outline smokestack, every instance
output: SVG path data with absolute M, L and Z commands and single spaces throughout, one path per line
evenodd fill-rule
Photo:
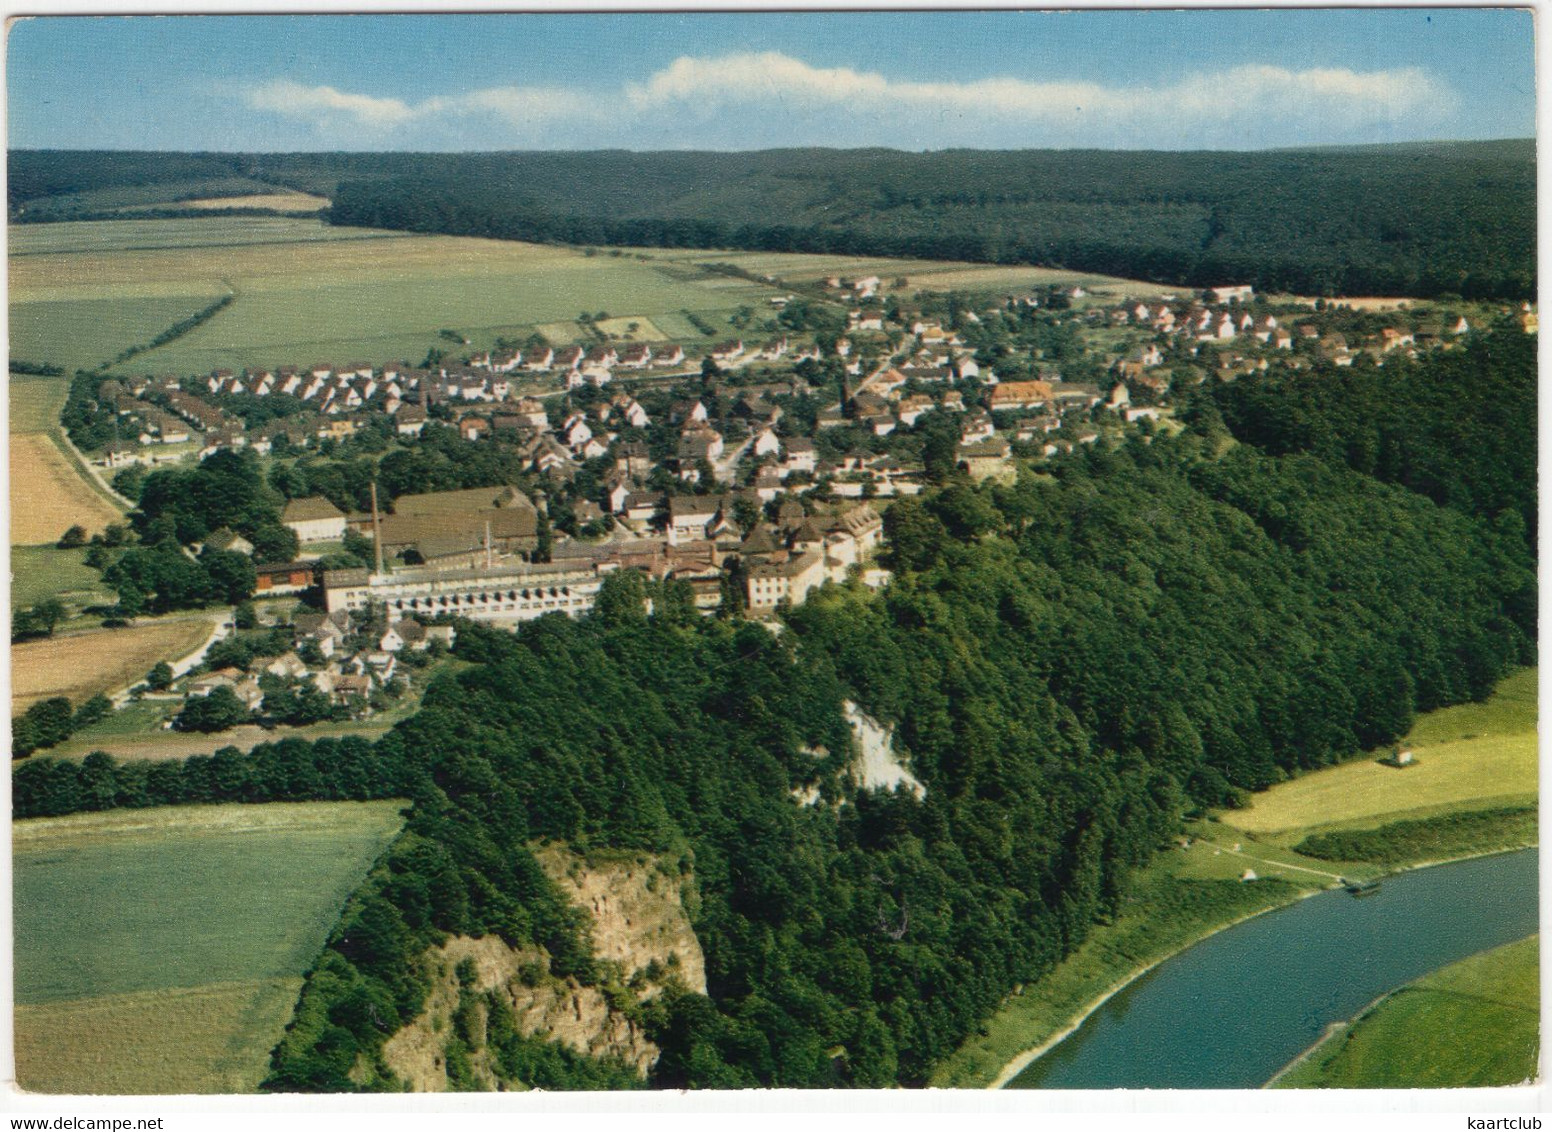
M 384 564 L 376 481 L 374 480 L 371 485 L 373 536 L 374 542 L 376 573 L 381 576 L 384 572 Z
M 485 537 L 484 541 L 485 557 L 485 567 L 488 571 L 493 566 L 492 555 L 491 526 L 488 519 L 485 523 Z

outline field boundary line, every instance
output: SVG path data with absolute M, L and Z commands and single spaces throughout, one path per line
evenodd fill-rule
M 98 470 L 75 445 L 64 428 L 56 423 L 46 434 L 84 477 L 96 493 L 105 497 L 110 504 L 125 514 L 134 508 L 135 503 L 117 492 Z

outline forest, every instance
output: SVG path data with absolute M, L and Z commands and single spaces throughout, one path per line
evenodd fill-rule
M 51 151 L 13 151 L 9 209 L 13 222 L 104 217 L 87 203 L 101 190 L 242 179 L 327 195 L 329 223 L 569 244 L 726 248 L 932 258 L 1063 267 L 1186 286 L 1250 283 L 1262 291 L 1529 299 L 1535 296 L 1535 166 L 1532 140 L 1249 152 L 779 150 L 737 153 L 531 152 L 456 154 L 99 154 Z
M 1403 736 L 1417 711 L 1483 697 L 1511 667 L 1535 660 L 1535 557 L 1522 510 L 1533 491 L 1520 459 L 1535 450 L 1534 415 L 1514 411 L 1534 383 L 1534 346 L 1503 340 L 1418 364 L 1404 380 L 1423 388 L 1472 374 L 1482 396 L 1400 396 L 1378 417 L 1360 410 L 1381 375 L 1357 373 L 1327 396 L 1294 391 L 1284 426 L 1249 408 L 1269 391 L 1254 384 L 1197 394 L 1184 432 L 1077 451 L 1008 484 L 974 484 L 950 472 L 936 489 L 888 509 L 886 555 L 897 576 L 883 592 L 830 586 L 788 613 L 783 635 L 733 618 L 701 618 L 682 588 L 615 573 L 588 618 L 545 617 L 513 633 L 465 623 L 455 653 L 471 666 L 433 682 L 419 712 L 380 740 L 292 740 L 175 763 L 27 760 L 13 772 L 16 816 L 185 802 L 402 797 L 410 801 L 408 829 L 350 903 L 307 984 L 268 1081 L 275 1090 L 395 1089 L 382 1042 L 418 1012 L 430 984 L 421 956 L 445 935 L 491 933 L 547 951 L 553 973 L 608 987 L 663 1050 L 648 1083 L 662 1087 L 917 1085 L 1017 984 L 1035 981 L 1127 902 L 1129 873 L 1169 840 L 1184 814 L 1242 804 L 1248 792 Z M 546 841 L 650 851 L 691 879 L 698 896 L 693 925 L 707 957 L 707 995 L 679 987 L 640 1004 L 593 958 L 585 923 L 543 876 L 529 846 Z M 926 796 L 858 789 L 848 773 L 847 699 L 887 723 Z M 505 1072 L 555 1088 L 629 1083 L 620 1066 L 540 1050 L 503 1030 Z M 792 793 L 812 786 L 819 803 L 798 805 Z

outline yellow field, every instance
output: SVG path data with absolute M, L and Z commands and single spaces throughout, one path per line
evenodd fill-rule
M 88 731 L 38 753 L 53 758 L 82 758 L 95 751 L 103 751 L 122 761 L 139 760 L 159 761 L 182 760 L 194 755 L 210 755 L 223 748 L 232 747 L 245 752 L 263 742 L 275 742 L 288 738 L 311 740 L 351 735 L 374 739 L 386 733 L 396 721 L 391 713 L 383 713 L 369 722 L 323 723 L 299 727 L 283 726 L 268 728 L 245 724 L 214 734 L 154 730 L 125 734 L 104 734 Z
M 31 1091 L 53 1094 L 135 1094 L 252 1093 L 266 1073 L 269 1050 L 289 1020 L 303 980 L 293 977 L 150 991 L 15 1007 L 17 1077 Z
M 137 681 L 160 660 L 173 660 L 195 650 L 209 635 L 213 626 L 208 619 L 191 619 L 147 623 L 123 629 L 89 631 L 12 645 L 12 714 L 19 714 L 38 701 L 55 696 L 66 696 L 75 705 L 96 694 L 110 692 Z
M 90 534 L 100 532 L 110 523 L 121 521 L 124 516 L 87 482 L 65 454 L 49 436 L 40 433 L 12 434 L 10 441 L 11 543 L 25 545 L 52 543 L 58 540 L 70 526 L 80 524 Z
M 558 346 L 576 344 L 593 341 L 592 336 L 583 331 L 576 322 L 551 322 L 537 325 L 535 330 L 553 344 Z
M 1222 813 L 1222 823 L 1252 833 L 1268 836 L 1296 830 L 1300 835 L 1336 825 L 1397 819 L 1453 809 L 1478 809 L 1533 800 L 1537 790 L 1537 670 L 1532 668 L 1511 674 L 1486 703 L 1458 705 L 1422 716 L 1403 745 L 1413 751 L 1417 763 L 1403 769 L 1380 765 L 1375 755 L 1299 777 L 1253 796 L 1249 808 Z
M 242 208 L 266 208 L 278 211 L 303 212 L 314 212 L 331 205 L 327 198 L 300 192 L 285 192 L 273 194 L 258 194 L 246 196 L 203 199 L 180 202 L 174 207 L 203 209 L 214 211 Z

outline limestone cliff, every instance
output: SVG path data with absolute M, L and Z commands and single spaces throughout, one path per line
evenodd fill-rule
M 514 1086 L 501 1080 L 484 1040 L 488 1022 L 485 996 L 491 995 L 510 1006 L 518 1033 L 557 1042 L 591 1057 L 618 1056 L 644 1077 L 660 1053 L 630 1016 L 629 998 L 645 1002 L 671 980 L 681 980 L 689 989 L 705 992 L 705 960 L 686 913 L 685 896 L 694 892 L 688 878 L 661 868 L 657 860 L 645 854 L 610 853 L 587 858 L 551 845 L 535 851 L 543 867 L 565 894 L 590 915 L 595 955 L 618 969 L 614 1005 L 602 989 L 549 975 L 549 955 L 540 947 L 513 948 L 497 937 L 453 937 L 424 957 L 434 986 L 420 1015 L 386 1042 L 382 1055 L 389 1068 L 415 1091 L 441 1091 L 449 1088 L 448 1046 L 454 1035 L 469 1035 L 466 1081 L 493 1091 Z

